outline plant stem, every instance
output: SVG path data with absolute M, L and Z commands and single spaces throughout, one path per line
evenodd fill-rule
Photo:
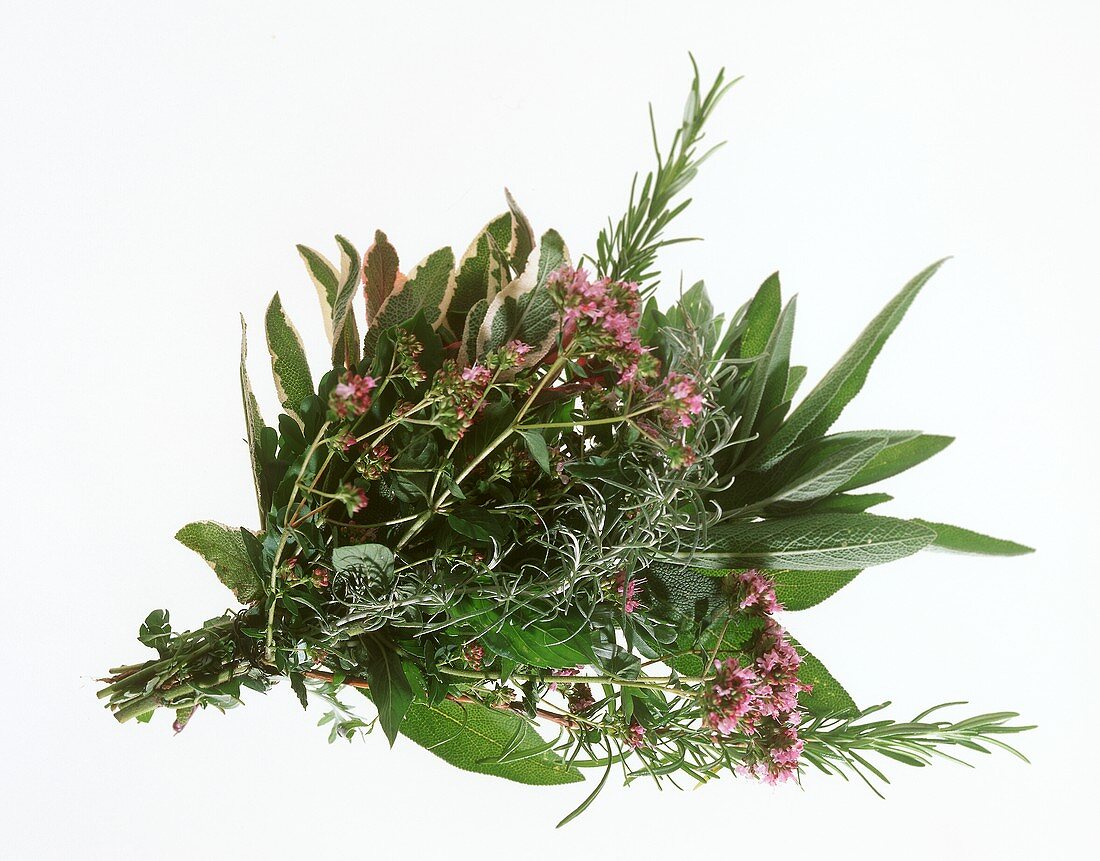
M 578 724 L 571 718 L 539 707 L 536 711 L 537 716 L 567 728 L 575 728 Z M 333 674 L 324 671 L 306 671 L 303 675 L 307 678 L 332 683 L 336 680 Z M 341 684 L 364 690 L 369 690 L 369 682 L 362 679 L 349 677 L 342 680 Z M 482 705 L 487 705 L 476 698 L 464 695 L 450 695 L 446 699 L 458 703 L 476 703 Z M 518 713 L 522 713 L 522 706 L 517 704 L 494 704 L 488 707 L 500 710 Z

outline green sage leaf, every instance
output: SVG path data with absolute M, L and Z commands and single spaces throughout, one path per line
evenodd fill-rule
M 868 514 L 810 514 L 751 522 L 734 522 L 713 527 L 710 531 L 711 546 L 704 552 L 672 554 L 676 558 L 695 567 L 753 567 L 802 570 L 837 570 L 860 569 L 896 560 L 917 552 L 932 543 L 936 536 L 934 531 L 915 522 Z
M 260 600 L 264 594 L 263 584 L 251 562 L 240 531 L 212 521 L 200 521 L 185 525 L 176 533 L 175 538 L 190 549 L 196 552 L 208 563 L 222 583 L 229 588 L 241 603 L 250 604 Z
M 1033 548 L 1008 540 L 996 538 L 952 525 L 932 522 L 915 518 L 914 522 L 933 531 L 936 535 L 931 545 L 937 548 L 955 552 L 985 555 L 1010 556 L 1022 555 L 1034 552 Z
M 266 331 L 268 348 L 270 353 L 275 384 L 284 410 L 303 427 L 305 416 L 301 406 L 304 400 L 314 394 L 314 385 L 300 336 L 283 309 L 280 297 L 276 292 L 266 312 Z
M 488 708 L 478 703 L 445 700 L 433 706 L 419 700 L 412 703 L 400 728 L 403 735 L 457 768 L 503 778 L 524 784 L 544 786 L 583 782 L 582 774 L 551 751 L 502 762 L 509 747 L 521 751 L 533 750 L 544 744 L 544 740 L 523 717 L 512 712 Z
M 941 259 L 917 274 L 886 306 L 861 334 L 845 354 L 798 406 L 755 458 L 756 468 L 765 468 L 799 443 L 824 435 L 845 407 L 862 388 L 872 363 L 922 288 L 945 261 Z

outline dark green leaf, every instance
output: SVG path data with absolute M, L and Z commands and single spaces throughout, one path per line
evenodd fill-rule
M 365 643 L 369 660 L 367 669 L 370 686 L 370 695 L 377 709 L 379 723 L 392 746 L 413 701 L 413 691 L 405 672 L 403 663 L 395 651 L 373 639 L 367 639 Z
M 534 460 L 547 475 L 551 475 L 551 470 L 548 447 L 545 439 L 539 431 L 535 430 L 520 431 L 529 452 Z
M 799 679 L 804 683 L 813 685 L 813 690 L 799 694 L 799 703 L 813 715 L 824 716 L 830 715 L 853 714 L 858 710 L 852 697 L 839 683 L 819 660 L 788 634 L 787 638 L 801 656 L 802 662 L 799 671 Z
M 858 576 L 860 570 L 838 571 L 803 571 L 780 570 L 766 572 L 775 584 L 776 597 L 786 610 L 791 611 L 803 610 L 816 605 L 830 597 Z
M 778 271 L 767 278 L 760 287 L 748 307 L 745 317 L 745 328 L 741 339 L 740 358 L 752 358 L 764 353 L 774 330 L 781 310 L 781 289 Z

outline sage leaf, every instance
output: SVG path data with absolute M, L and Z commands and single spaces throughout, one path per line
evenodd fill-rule
M 250 559 L 240 531 L 212 521 L 200 521 L 185 525 L 175 535 L 176 540 L 197 553 L 208 563 L 222 583 L 229 588 L 241 603 L 250 604 L 260 600 L 264 594 L 263 584 Z
M 866 465 L 841 486 L 839 490 L 851 490 L 875 483 L 909 469 L 924 461 L 946 448 L 955 438 L 947 436 L 920 434 L 913 437 L 894 442 L 875 455 Z
M 836 716 L 853 714 L 858 710 L 855 702 L 851 696 L 820 661 L 788 633 L 787 639 L 798 652 L 802 660 L 798 674 L 801 682 L 812 685 L 812 690 L 799 693 L 799 704 L 811 714 L 817 716 Z
M 353 367 L 359 359 L 359 338 L 352 306 L 353 300 L 359 284 L 361 263 L 358 252 L 348 240 L 338 235 L 336 241 L 341 250 L 341 282 L 333 303 L 331 314 L 331 341 L 333 350 L 332 359 L 334 367 Z
M 744 521 L 720 524 L 709 531 L 710 545 L 705 552 L 677 552 L 673 557 L 696 567 L 753 567 L 801 570 L 835 570 L 862 569 L 912 555 L 932 543 L 936 536 L 934 531 L 916 522 L 862 513 L 858 514 L 809 514 L 758 521 Z
M 374 243 L 369 247 L 363 262 L 363 276 L 366 307 L 366 318 L 368 326 L 372 326 L 380 308 L 388 296 L 405 281 L 405 276 L 399 272 L 399 258 L 396 251 L 382 231 L 376 230 Z
M 405 280 L 397 284 L 381 304 L 364 338 L 364 357 L 372 357 L 379 335 L 388 327 L 401 325 L 423 311 L 427 322 L 436 330 L 444 322 L 454 289 L 453 251 L 447 247 L 431 253 L 412 269 Z
M 1023 555 L 1034 552 L 1033 548 L 1008 540 L 996 538 L 956 526 L 917 519 L 912 521 L 932 530 L 936 536 L 932 543 L 933 547 L 954 552 L 984 555 L 1011 556 Z
M 773 273 L 758 289 L 747 309 L 744 320 L 745 327 L 741 338 L 740 351 L 740 358 L 753 358 L 764 353 L 777 323 L 781 308 L 781 287 L 778 273 Z
M 284 410 L 296 420 L 300 426 L 304 426 L 303 401 L 314 393 L 314 387 L 303 345 L 299 334 L 284 311 L 279 294 L 275 293 L 266 313 L 266 334 L 276 388 Z
M 556 231 L 551 230 L 542 235 L 538 245 L 531 252 L 522 273 L 493 298 L 489 305 L 478 336 L 477 357 L 482 357 L 491 350 L 499 349 L 513 339 L 520 340 L 533 348 L 523 359 L 523 366 L 531 367 L 544 357 L 555 341 L 558 328 L 558 317 L 556 305 L 547 285 L 549 277 L 556 270 L 569 263 L 568 253 L 560 236 Z
M 941 266 L 944 260 L 940 260 L 918 273 L 886 306 L 871 322 L 845 354 L 791 414 L 786 421 L 755 458 L 756 468 L 765 468 L 799 443 L 824 435 L 846 406 L 862 388 L 872 363 L 922 288 Z
M 341 574 L 351 574 L 365 578 L 367 582 L 373 584 L 387 585 L 393 581 L 395 556 L 388 547 L 378 544 L 360 544 L 336 548 L 332 555 L 334 569 Z
M 580 772 L 549 750 L 522 758 L 502 761 L 509 746 L 521 751 L 535 750 L 546 743 L 523 717 L 512 712 L 488 708 L 478 703 L 446 700 L 433 705 L 416 699 L 411 705 L 400 728 L 402 734 L 455 767 L 468 771 L 490 775 L 529 785 L 556 785 L 580 782 L 584 779 Z
M 245 420 L 247 442 L 260 521 L 261 530 L 265 528 L 271 493 L 263 469 L 263 452 L 261 437 L 265 425 L 250 380 L 247 368 L 247 326 L 242 313 L 241 318 L 242 337 L 239 374 Z
M 860 572 L 859 570 L 837 571 L 806 571 L 778 570 L 765 572 L 774 583 L 777 599 L 787 611 L 800 611 L 818 605 L 852 581 Z
M 311 280 L 316 288 L 327 338 L 331 344 L 333 340 L 333 310 L 336 304 L 341 279 L 338 271 L 334 265 L 320 253 L 303 245 L 297 245 L 296 248 L 305 265 Z

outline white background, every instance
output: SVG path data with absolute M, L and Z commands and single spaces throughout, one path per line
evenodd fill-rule
M 831 858 L 1079 858 L 1091 826 L 1096 717 L 1096 374 L 1099 15 L 1095 3 L 505 3 L 371 4 L 2 2 L 0 45 L 0 347 L 3 688 L 0 851 L 6 858 L 331 858 L 334 845 L 358 855 L 584 857 L 597 848 L 634 858 L 754 853 Z M 512 190 L 537 228 L 558 227 L 576 252 L 590 250 L 603 218 L 621 212 L 632 171 L 650 166 L 645 108 L 651 98 L 664 135 L 677 123 L 693 50 L 708 76 L 720 65 L 746 75 L 714 118 L 710 138 L 730 143 L 704 170 L 679 230 L 707 238 L 663 259 L 670 284 L 705 277 L 717 303 L 732 311 L 775 268 L 800 299 L 795 352 L 816 379 L 903 281 L 933 259 L 955 254 L 919 299 L 838 428 L 895 427 L 958 435 L 955 445 L 915 472 L 889 482 L 891 512 L 957 523 L 1037 545 L 1039 554 L 1009 561 L 927 554 L 866 573 L 829 603 L 785 620 L 864 704 L 894 698 L 899 719 L 941 700 L 969 699 L 973 710 L 1017 709 L 1041 729 L 1019 739 L 1034 765 L 997 754 L 972 771 L 946 763 L 920 772 L 898 765 L 885 803 L 860 786 L 809 774 L 804 790 L 724 780 L 690 793 L 610 786 L 590 813 L 557 834 L 551 827 L 588 788 L 533 789 L 456 771 L 404 740 L 390 753 L 381 737 L 331 748 L 284 688 L 226 716 L 204 712 L 177 738 L 162 715 L 152 726 L 116 725 L 93 695 L 106 667 L 145 657 L 133 634 L 149 609 L 168 605 L 177 624 L 190 627 L 226 608 L 227 595 L 203 563 L 171 539 L 178 525 L 203 517 L 250 525 L 254 518 L 236 377 L 239 310 L 253 323 L 253 376 L 269 418 L 276 402 L 265 373 L 260 316 L 277 289 L 321 365 L 322 327 L 294 242 L 330 251 L 337 231 L 364 246 L 383 227 L 409 264 L 444 243 L 463 247 Z

